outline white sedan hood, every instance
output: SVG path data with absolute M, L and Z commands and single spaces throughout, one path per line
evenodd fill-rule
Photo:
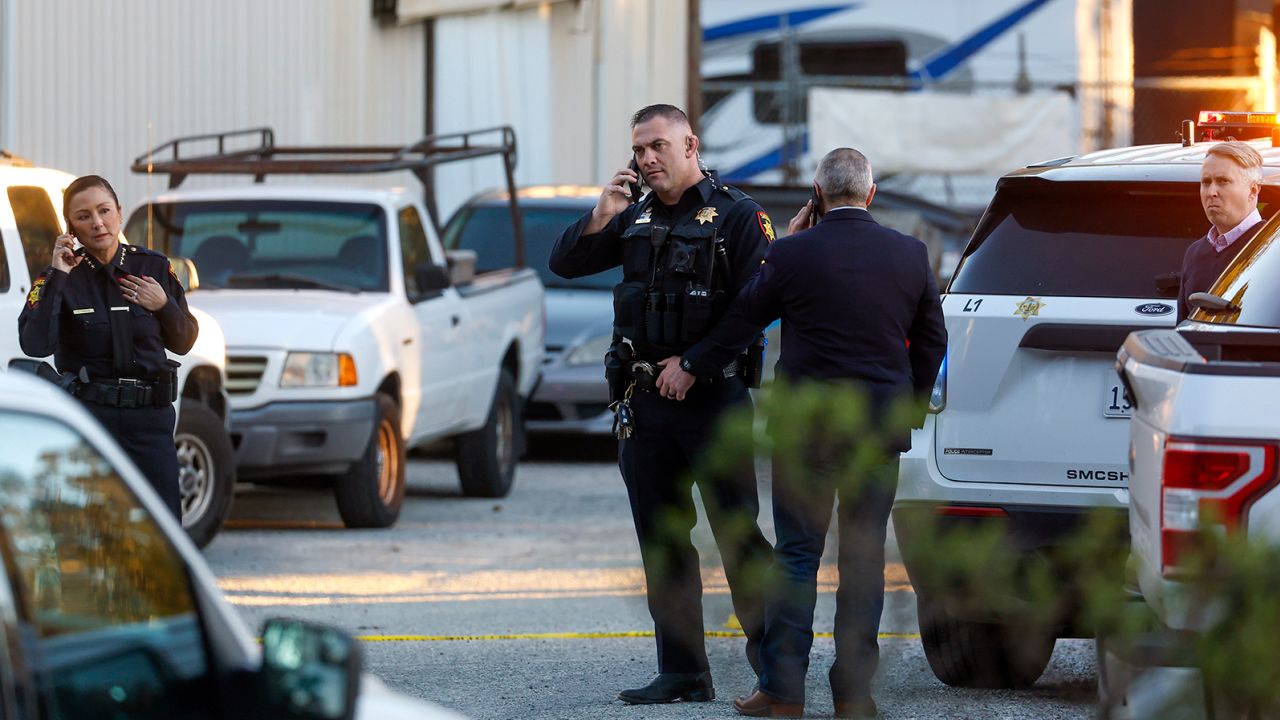
M 188 297 L 189 304 L 212 315 L 222 327 L 228 348 L 270 348 L 290 350 L 331 350 L 341 329 L 359 314 L 386 301 L 387 295 L 378 293 L 362 294 L 312 290 L 200 290 Z

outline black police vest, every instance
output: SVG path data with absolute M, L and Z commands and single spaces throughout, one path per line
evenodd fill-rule
M 654 361 L 681 354 L 689 347 L 703 338 L 724 314 L 731 299 L 725 289 L 731 287 L 725 239 L 720 236 L 721 224 L 735 203 L 747 197 L 742 191 L 717 184 L 706 203 L 674 219 L 672 227 L 655 211 L 652 193 L 644 200 L 645 206 L 622 234 L 624 279 L 614 290 L 615 332 L 619 337 L 631 340 L 639 358 Z

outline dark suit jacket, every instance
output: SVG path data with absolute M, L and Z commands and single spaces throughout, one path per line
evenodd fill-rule
M 866 210 L 849 208 L 830 212 L 814 227 L 772 243 L 758 272 L 747 284 L 736 299 L 748 320 L 763 325 L 782 318 L 782 338 L 778 374 L 789 379 L 852 380 L 865 384 L 877 400 L 913 391 L 919 398 L 929 395 L 946 349 L 946 334 L 939 293 L 923 242 L 877 224 Z

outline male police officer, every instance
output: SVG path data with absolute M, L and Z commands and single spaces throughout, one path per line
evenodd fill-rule
M 619 465 L 627 488 L 647 580 L 649 608 L 655 624 L 659 674 L 646 686 L 621 692 L 619 698 L 632 705 L 715 698 L 704 643 L 699 558 L 689 536 L 696 519 L 689 475 L 723 410 L 750 403 L 741 358 L 761 330 L 728 309 L 729 302 L 756 269 L 774 232 L 767 216 L 756 202 L 701 170 L 697 139 L 684 113 L 672 105 L 653 105 L 638 111 L 631 120 L 634 160 L 652 192 L 633 199 L 627 186 L 640 180 L 634 169 L 619 170 L 602 191 L 596 207 L 560 236 L 550 256 L 549 269 L 566 278 L 580 277 L 623 265 L 625 281 L 615 288 L 615 348 L 611 362 L 626 374 L 616 385 L 620 428 Z M 749 462 L 737 472 L 699 482 L 704 504 L 722 555 L 735 610 L 748 638 L 747 657 L 755 670 L 762 627 L 761 596 L 749 586 L 770 561 L 769 548 L 757 525 L 758 497 L 754 471 Z
M 875 191 L 869 163 L 860 152 L 842 147 L 822 158 L 814 180 L 814 195 L 826 211 L 818 225 L 810 228 L 810 210 L 823 210 L 807 204 L 789 225 L 792 234 L 771 246 L 760 269 L 734 302 L 748 319 L 761 324 L 782 317 L 782 343 L 777 376 L 791 382 L 818 383 L 824 398 L 844 391 L 861 393 L 869 402 L 872 431 L 844 439 L 831 427 L 808 429 L 802 465 L 775 455 L 773 465 L 773 507 L 778 541 L 774 553 L 778 582 L 769 590 L 758 691 L 734 702 L 740 714 L 771 717 L 803 715 L 809 649 L 812 643 L 817 573 L 835 498 L 839 498 L 839 583 L 835 624 L 836 659 L 829 674 L 837 717 L 875 716 L 876 710 L 869 689 L 878 659 L 877 635 L 883 603 L 884 542 L 897 479 L 896 454 L 909 445 L 905 426 L 891 426 L 893 404 L 929 395 L 946 348 L 946 334 L 939 295 L 923 243 L 877 224 L 867 210 Z M 879 455 L 867 468 L 850 467 L 850 459 Z M 876 438 L 884 447 L 865 447 Z
M 1184 319 L 1192 310 L 1187 299 L 1194 293 L 1207 291 L 1230 262 L 1261 227 L 1263 220 L 1256 206 L 1262 178 L 1262 157 L 1252 146 L 1243 142 L 1229 141 L 1210 146 L 1202 165 L 1200 192 L 1203 208 L 1211 226 L 1207 234 L 1189 246 L 1184 257 L 1181 273 L 1181 285 L 1178 302 L 1178 320 Z

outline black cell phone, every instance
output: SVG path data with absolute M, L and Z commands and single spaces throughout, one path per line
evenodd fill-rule
M 821 218 L 820 202 L 816 191 L 811 191 L 811 198 L 810 196 L 811 205 L 809 221 L 811 226 L 816 225 Z
M 638 202 L 643 195 L 642 188 L 639 182 L 627 182 L 630 193 L 632 202 Z M 642 177 L 640 171 L 637 160 L 633 156 L 630 161 L 628 168 L 635 172 L 638 177 Z

